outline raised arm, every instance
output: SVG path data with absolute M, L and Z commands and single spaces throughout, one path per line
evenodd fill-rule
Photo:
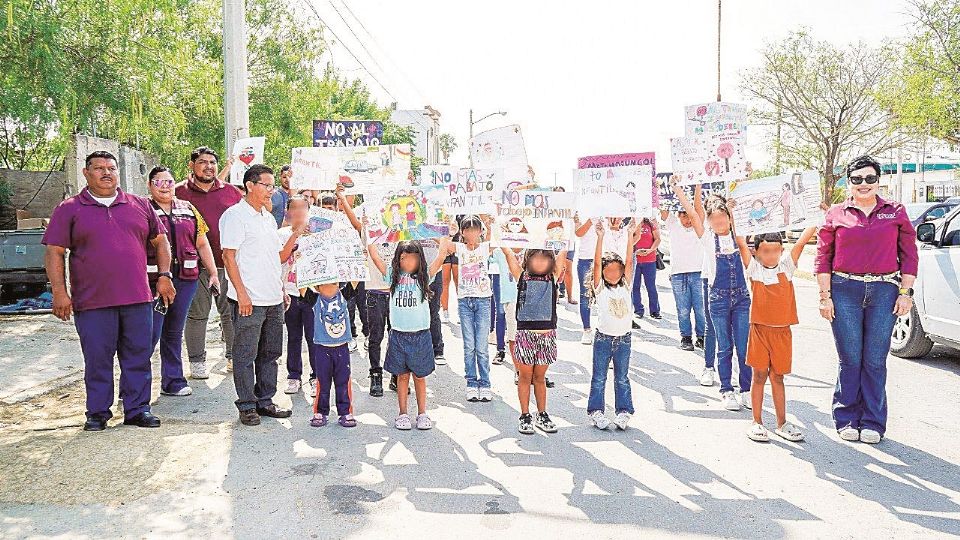
M 795 266 L 796 266 L 805 246 L 817 231 L 817 226 L 805 228 L 804 230 L 791 251 L 791 257 Z
M 694 187 L 694 207 L 696 211 L 696 215 L 699 216 L 700 221 L 703 222 L 706 220 L 705 210 L 703 205 L 702 188 L 698 182 Z
M 744 236 L 739 236 L 735 236 L 736 241 L 741 257 L 744 267 L 750 266 L 749 265 L 753 255 L 752 254 Z
M 374 265 L 377 269 L 383 276 L 387 276 L 387 270 L 386 265 L 379 253 L 379 251 L 374 243 L 373 245 L 367 246 L 367 250 L 370 258 Z
M 336 196 L 339 203 L 344 212 L 353 226 L 358 232 L 358 233 L 362 231 L 362 225 L 356 216 L 351 205 L 344 194 L 344 187 L 342 184 L 338 184 L 336 190 Z
M 522 268 L 511 248 L 503 247 L 501 249 L 504 254 L 511 275 L 518 280 L 522 274 Z
M 428 276 L 432 279 L 441 269 L 450 247 L 451 241 L 447 236 L 439 240 L 439 248 L 437 257 L 431 262 L 428 268 Z
M 702 210 L 697 210 L 687 197 L 679 183 L 679 177 L 675 175 L 670 180 L 673 191 L 679 201 L 687 214 L 691 217 L 691 223 L 698 237 L 702 237 L 704 233 L 704 220 Z M 695 197 L 702 209 L 698 194 L 700 189 L 697 187 L 695 190 Z
M 587 233 L 589 229 L 592 225 L 592 219 L 588 219 L 584 222 L 580 223 L 578 215 L 574 217 L 575 233 L 577 237 L 583 237 Z
M 602 264 L 603 242 L 605 231 L 602 221 L 596 224 L 597 238 L 593 263 L 593 281 L 592 286 L 594 289 L 599 285 L 602 278 Z
M 307 230 L 308 222 L 298 227 L 292 229 L 292 233 L 280 250 L 279 255 L 281 263 L 286 262 L 292 254 L 296 246 L 297 241 L 302 234 Z

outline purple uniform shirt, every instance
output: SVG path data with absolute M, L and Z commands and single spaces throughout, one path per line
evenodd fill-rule
M 221 249 L 219 221 L 225 211 L 239 202 L 243 197 L 242 193 L 235 185 L 223 183 L 219 179 L 215 179 L 209 191 L 204 191 L 197 186 L 194 178 L 191 174 L 186 181 L 178 184 L 175 190 L 175 195 L 178 199 L 192 203 L 201 215 L 209 228 L 207 236 L 217 268 L 224 268 Z
M 852 198 L 842 203 L 833 205 L 826 214 L 825 223 L 818 232 L 818 246 L 815 267 L 817 273 L 830 273 L 834 271 L 856 274 L 887 274 L 896 272 L 916 276 L 918 267 L 918 253 L 916 243 L 916 233 L 903 205 L 877 197 L 877 205 L 868 217 L 854 205 Z
M 147 199 L 117 190 L 117 198 L 110 207 L 99 204 L 85 188 L 79 194 L 61 202 L 54 211 L 42 240 L 43 244 L 63 247 L 70 250 L 69 263 L 73 310 L 80 311 L 150 302 L 153 298 L 146 275 L 147 244 L 158 235 L 167 233 Z

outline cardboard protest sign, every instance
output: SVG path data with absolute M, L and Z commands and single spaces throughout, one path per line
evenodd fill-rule
M 411 153 L 409 144 L 400 145 L 337 147 L 319 147 L 311 149 L 297 149 L 301 167 L 308 171 L 302 176 L 297 172 L 297 163 L 292 163 L 294 177 L 296 182 L 292 181 L 291 186 L 297 189 L 311 189 L 334 190 L 339 183 L 345 187 L 345 194 L 360 194 L 386 190 L 410 185 L 411 171 Z
M 652 208 L 652 193 L 646 187 L 652 175 L 651 166 L 625 166 L 601 168 L 579 169 L 574 171 L 573 192 L 576 198 L 576 209 L 581 219 L 604 217 L 649 216 Z
M 660 194 L 660 198 L 659 209 L 674 212 L 681 210 L 682 208 L 669 183 L 671 174 L 668 173 L 657 176 L 658 190 Z M 705 201 L 707 197 L 714 194 L 727 197 L 726 183 L 722 182 L 714 182 L 701 184 L 701 198 Z M 681 186 L 689 200 L 693 203 L 694 185 L 685 185 Z
M 412 179 L 412 186 L 429 186 L 448 185 L 456 180 L 459 169 L 457 166 L 443 165 L 437 165 L 433 166 L 425 166 L 421 167 L 421 175 Z
M 742 132 L 728 132 L 711 135 L 676 138 L 671 139 L 671 149 L 673 165 L 673 172 L 681 177 L 681 184 L 686 185 L 721 181 L 730 182 L 743 179 L 749 176 L 745 151 L 745 138 Z
M 422 190 L 408 187 L 384 192 L 367 194 L 363 207 L 364 219 L 369 243 L 382 242 L 397 242 L 407 240 L 419 240 L 444 237 L 449 235 L 449 218 L 445 208 L 439 202 L 426 196 Z
M 246 171 L 254 164 L 262 164 L 263 160 L 265 141 L 265 137 L 250 137 L 236 140 L 231 155 L 235 158 L 230 171 L 230 183 L 238 186 L 243 184 L 243 177 Z
M 315 147 L 344 146 L 380 146 L 383 134 L 383 125 L 381 121 L 359 120 L 313 120 L 313 142 Z
M 571 220 L 573 216 L 574 197 L 572 193 L 556 192 L 549 190 L 504 190 L 499 201 L 498 211 L 492 229 L 492 245 L 499 247 L 508 247 L 561 250 L 567 249 L 572 230 Z
M 651 197 L 652 205 L 657 205 L 659 201 L 656 185 L 653 179 L 656 173 L 655 152 L 640 152 L 638 153 L 630 153 L 587 156 L 578 158 L 578 169 L 600 168 L 607 167 L 644 166 L 649 166 L 651 170 Z
M 738 132 L 745 133 L 747 129 L 747 107 L 742 104 L 723 102 L 713 102 L 685 107 L 685 135 L 688 137 L 710 135 L 725 132 Z
M 821 207 L 820 175 L 815 171 L 807 171 L 756 179 L 746 180 L 729 184 L 729 196 L 736 202 L 732 210 L 737 234 L 746 236 L 764 233 L 798 229 L 821 225 L 824 221 L 824 212 Z
M 320 284 L 353 281 L 365 281 L 370 277 L 366 264 L 366 253 L 359 235 L 343 213 L 313 207 L 310 212 L 308 233 L 300 237 L 295 255 L 296 259 L 297 287 L 301 288 Z
M 290 185 L 292 189 L 301 190 L 334 190 L 336 186 L 337 176 L 330 173 L 338 167 L 336 157 L 315 147 L 301 147 L 292 149 L 291 165 L 292 175 L 290 179 Z
M 445 167 L 425 167 L 421 174 L 429 185 L 423 187 L 440 188 L 436 190 L 429 190 L 430 198 L 435 198 L 442 203 L 449 213 L 454 215 L 477 214 L 491 214 L 494 210 L 494 197 L 499 197 L 505 185 L 503 169 L 491 169 L 481 170 L 468 168 L 456 170 L 454 175 Z
M 505 168 L 515 167 L 526 169 L 528 165 L 526 151 L 519 125 L 511 125 L 486 131 L 474 136 L 469 142 L 469 149 L 473 167 L 478 169 Z

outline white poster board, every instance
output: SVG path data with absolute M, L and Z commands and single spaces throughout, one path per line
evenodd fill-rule
M 745 138 L 742 133 L 729 132 L 704 136 L 683 137 L 671 139 L 671 151 L 674 174 L 680 176 L 682 185 L 690 185 L 721 181 L 729 182 L 746 179 L 749 175 L 745 150 Z
M 497 247 L 507 247 L 562 250 L 569 247 L 568 242 L 571 237 L 575 198 L 572 193 L 543 190 L 508 190 L 502 192 L 493 226 L 491 243 Z
M 485 131 L 475 136 L 469 142 L 469 149 L 473 167 L 479 169 L 504 168 L 521 168 L 526 169 L 528 165 L 525 146 L 519 125 L 510 125 Z
M 253 165 L 264 163 L 263 159 L 265 144 L 265 137 L 250 137 L 236 140 L 231 155 L 234 159 L 230 172 L 230 183 L 234 185 L 242 186 L 244 173 Z
M 623 166 L 621 167 L 608 167 L 574 170 L 573 192 L 576 198 L 576 209 L 581 219 L 605 217 L 649 216 L 652 209 L 652 192 L 650 188 L 653 169 L 649 166 Z
M 315 147 L 307 149 L 300 149 L 301 167 L 306 166 L 305 176 L 299 177 L 296 164 L 292 163 L 296 180 L 291 186 L 297 189 L 309 189 L 334 190 L 338 184 L 344 185 L 344 194 L 361 194 L 409 186 L 411 182 L 411 153 L 409 144 L 394 145 L 339 147 Z M 320 187 L 298 187 L 302 185 Z
M 708 135 L 725 132 L 740 132 L 745 133 L 747 129 L 747 107 L 742 104 L 726 102 L 713 102 L 689 106 L 685 108 L 685 136 L 690 137 Z
M 365 281 L 370 278 L 366 262 L 366 252 L 358 233 L 343 213 L 314 207 L 310 210 L 309 232 L 300 237 L 295 255 L 298 288 L 321 284 L 354 281 Z
M 292 175 L 290 179 L 290 188 L 297 190 L 324 190 L 331 191 L 336 189 L 336 175 L 330 175 L 331 171 L 335 170 L 338 163 L 336 157 L 328 153 L 324 153 L 322 148 L 314 147 L 300 147 L 292 149 L 291 164 Z
M 425 167 L 421 173 L 426 181 L 422 182 L 432 198 L 436 198 L 452 215 L 491 214 L 495 211 L 494 199 L 500 195 L 505 187 L 505 178 L 503 169 L 477 169 L 465 168 L 451 171 L 444 167 Z
M 367 194 L 361 209 L 367 233 L 368 243 L 434 239 L 449 236 L 449 218 L 444 206 L 437 200 L 426 196 L 423 191 L 415 187 L 405 187 L 400 189 Z
M 817 171 L 808 171 L 742 181 L 729 184 L 728 196 L 736 202 L 732 210 L 737 234 L 746 236 L 770 232 L 802 229 L 823 224 L 825 214 L 821 206 L 821 177 Z

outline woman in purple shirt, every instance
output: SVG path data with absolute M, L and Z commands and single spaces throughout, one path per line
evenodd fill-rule
M 881 199 L 877 194 L 881 169 L 880 164 L 868 155 L 852 160 L 846 169 L 851 197 L 842 203 L 834 205 L 827 212 L 824 226 L 819 230 L 816 270 L 820 293 L 820 313 L 831 323 L 839 358 L 839 373 L 833 400 L 833 418 L 840 437 L 844 440 L 877 444 L 886 430 L 887 408 L 885 391 L 887 354 L 889 350 L 892 330 L 896 317 L 907 314 L 913 307 L 912 297 L 918 262 L 915 231 L 902 204 Z

